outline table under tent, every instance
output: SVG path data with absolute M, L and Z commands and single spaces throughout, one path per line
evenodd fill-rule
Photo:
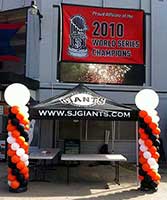
M 41 121 L 46 120 L 50 123 L 52 120 L 52 130 L 48 130 L 45 136 L 46 138 L 48 134 L 52 134 L 52 148 L 57 148 L 55 140 L 55 120 L 71 120 L 75 121 L 80 120 L 95 120 L 110 121 L 113 123 L 111 151 L 109 149 L 109 153 L 118 153 L 114 152 L 115 130 L 115 121 L 136 121 L 136 166 L 138 166 L 138 126 L 137 128 L 138 111 L 130 107 L 117 103 L 110 99 L 99 94 L 82 84 L 80 84 L 75 87 L 59 96 L 52 97 L 34 106 L 30 110 L 30 117 L 33 119 L 37 119 Z M 106 130 L 105 139 L 110 136 Z M 77 153 L 82 153 L 81 151 Z

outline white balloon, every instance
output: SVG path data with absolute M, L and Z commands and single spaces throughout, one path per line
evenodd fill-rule
M 24 117 L 28 119 L 29 117 L 29 113 L 24 113 Z
M 144 144 L 140 146 L 140 150 L 143 152 L 147 151 L 148 150 L 148 146 L 147 148 Z
M 10 135 L 7 139 L 7 142 L 10 144 L 12 144 L 16 142 L 15 138 L 14 138 L 11 136 Z
M 155 159 L 150 157 L 147 162 L 149 162 L 147 163 L 151 166 L 158 164 L 157 163 Z
M 8 132 L 8 135 L 9 137 L 13 135 L 12 134 L 11 132 Z
M 20 145 L 18 143 L 14 143 L 11 145 L 11 149 L 17 151 L 19 149 Z
M 27 106 L 21 106 L 20 109 L 20 111 L 24 113 L 28 113 L 29 109 Z
M 27 160 L 25 163 L 26 167 L 27 166 L 29 165 L 29 161 Z
M 143 140 L 140 138 L 138 142 L 139 142 L 140 145 L 144 144 L 144 140 Z
M 152 117 L 157 115 L 159 113 L 157 111 L 153 109 L 154 110 L 149 110 L 147 111 L 149 116 L 151 116 Z
M 157 116 L 153 116 L 152 118 L 152 122 L 156 123 L 157 125 L 160 120 L 160 117 L 156 115 Z
M 27 87 L 22 84 L 18 83 L 14 83 L 14 84 L 9 85 L 6 89 L 4 93 L 4 97 L 6 102 L 11 106 L 25 106 L 28 102 L 30 98 L 30 93 Z
M 11 181 L 8 180 L 8 185 L 11 186 Z
M 153 110 L 158 106 L 159 102 L 159 97 L 155 91 L 151 89 L 144 89 L 139 92 L 137 94 L 135 98 L 135 102 L 137 107 L 141 110 Z
M 144 158 L 146 159 L 150 159 L 151 157 L 151 153 L 149 151 L 145 151 L 143 154 Z
M 150 168 L 155 170 L 158 171 L 159 166 L 156 162 L 156 164 L 150 166 Z
M 25 150 L 23 148 L 19 148 L 16 152 L 17 155 L 20 156 L 24 155 L 25 154 Z
M 20 159 L 25 162 L 29 159 L 29 156 L 26 154 L 25 154 L 21 156 Z

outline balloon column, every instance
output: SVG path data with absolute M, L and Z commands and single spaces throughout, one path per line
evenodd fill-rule
M 28 118 L 29 116 L 28 112 L 28 108 L 29 107 L 25 106 L 28 102 L 30 98 L 30 93 L 28 89 L 24 85 L 17 83 L 15 83 L 7 87 L 4 94 L 5 99 L 7 103 L 11 106 L 9 110 L 7 130 L 8 132 L 8 136 L 7 141 L 8 145 L 8 149 L 7 153 L 8 157 L 8 179 L 9 191 L 12 192 L 22 192 L 27 190 L 27 186 L 29 177 L 29 169 L 28 167 L 29 163 L 28 159 L 29 157 L 28 155 L 29 147 L 28 143 L 29 137 L 28 138 L 29 122 Z
M 140 189 L 144 191 L 151 190 L 156 191 L 161 178 L 158 172 L 159 165 L 158 164 L 158 160 L 160 156 L 158 152 L 160 143 L 159 139 L 160 131 L 158 123 L 160 118 L 159 117 L 157 111 L 154 109 L 158 106 L 159 102 L 159 98 L 157 94 L 157 93 L 150 89 L 143 89 L 137 94 L 135 99 L 136 105 L 140 110 L 139 113 L 139 137 L 140 135 L 139 142 L 139 171 Z

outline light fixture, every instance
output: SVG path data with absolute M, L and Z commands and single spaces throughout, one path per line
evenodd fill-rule
M 43 17 L 43 16 L 40 12 L 37 5 L 37 2 L 34 0 L 35 1 L 31 1 L 31 5 L 30 10 L 31 15 L 38 15 L 39 19 L 39 40 L 43 39 L 41 37 L 41 20 Z

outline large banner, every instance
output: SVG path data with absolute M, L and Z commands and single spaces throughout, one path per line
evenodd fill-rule
M 108 63 L 131 64 L 144 64 L 144 13 L 142 10 L 124 9 L 103 8 L 62 4 L 62 9 L 62 53 L 61 55 L 62 61 L 80 62 L 99 63 Z

